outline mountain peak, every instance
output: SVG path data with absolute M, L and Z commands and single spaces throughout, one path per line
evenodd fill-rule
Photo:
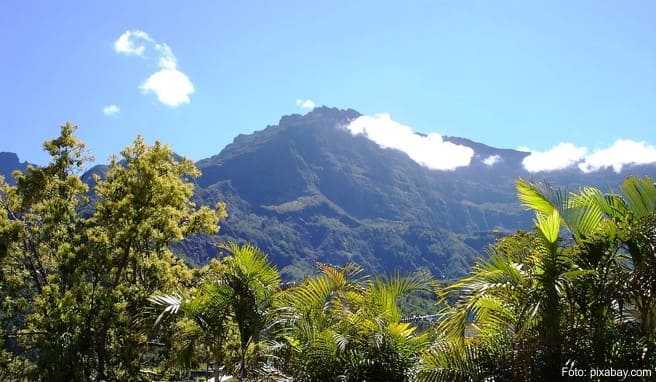
M 11 184 L 15 181 L 12 176 L 13 171 L 18 170 L 22 171 L 26 169 L 29 164 L 28 162 L 21 162 L 17 154 L 12 152 L 0 152 L 0 176 L 3 176 L 7 182 Z
M 292 114 L 283 116 L 280 120 L 278 126 L 293 125 L 301 123 L 308 124 L 312 124 L 317 121 L 328 122 L 332 121 L 344 123 L 357 118 L 362 115 L 354 109 L 340 109 L 335 107 L 319 106 L 304 114 Z
M 16 153 L 10 152 L 0 152 L 0 163 L 19 163 L 19 158 Z

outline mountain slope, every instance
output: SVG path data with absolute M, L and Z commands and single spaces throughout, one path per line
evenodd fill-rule
M 296 276 L 310 269 L 313 261 L 340 263 L 354 260 L 375 271 L 424 267 L 449 274 L 462 272 L 478 253 L 453 232 L 468 233 L 473 230 L 458 229 L 464 224 L 451 218 L 450 205 L 444 203 L 446 194 L 457 192 L 457 184 L 436 181 L 435 176 L 399 151 L 380 149 L 376 144 L 363 137 L 353 137 L 347 130 L 335 128 L 358 116 L 355 111 L 321 108 L 303 117 L 296 115 L 282 118 L 280 124 L 249 136 L 239 136 L 217 156 L 198 162 L 203 175 L 198 181 L 201 190 L 198 196 L 203 203 L 213 203 L 220 200 L 227 200 L 231 217 L 223 227 L 221 236 L 225 239 L 248 239 L 265 248 L 289 276 Z M 497 217 L 492 216 L 486 229 L 493 227 Z M 197 249 L 201 261 L 203 248 Z M 195 252 L 187 245 L 187 252 Z
M 495 238 L 506 233 L 531 226 L 531 215 L 520 207 L 515 196 L 514 183 L 518 177 L 547 181 L 556 186 L 573 189 L 590 184 L 606 189 L 616 188 L 624 177 L 632 174 L 656 176 L 656 166 L 637 166 L 626 168 L 620 175 L 608 170 L 585 174 L 575 168 L 565 170 L 533 174 L 526 172 L 521 162 L 529 153 L 507 149 L 499 149 L 458 137 L 443 137 L 447 141 L 472 148 L 475 154 L 470 165 L 451 171 L 437 171 L 421 166 L 401 151 L 383 148 L 366 137 L 352 134 L 344 127 L 360 115 L 355 111 L 320 107 L 305 115 L 284 116 L 278 124 L 248 135 L 239 135 L 216 156 L 196 162 L 203 174 L 197 181 L 197 203 L 212 205 L 219 201 L 226 201 L 230 215 L 217 237 L 197 237 L 179 244 L 177 249 L 194 263 L 202 264 L 217 253 L 214 242 L 227 240 L 250 241 L 264 249 L 281 268 L 286 278 L 297 278 L 314 270 L 313 263 L 317 261 L 339 264 L 354 260 L 372 272 L 403 272 L 425 267 L 439 277 L 449 278 L 461 275 Z M 499 161 L 491 167 L 482 162 L 490 156 L 498 156 Z M 102 175 L 106 167 L 98 166 L 89 171 Z M 90 174 L 83 176 L 90 183 Z
M 528 153 L 505 149 L 498 149 L 457 137 L 445 137 L 449 141 L 471 147 L 476 152 L 471 165 L 452 171 L 434 171 L 421 166 L 400 151 L 382 148 L 365 137 L 352 135 L 344 126 L 360 115 L 356 111 L 325 108 L 318 108 L 304 116 L 294 115 L 283 117 L 278 125 L 250 135 L 240 135 L 219 154 L 197 163 L 203 174 L 199 181 L 198 200 L 203 203 L 227 202 L 231 216 L 222 228 L 218 240 L 250 240 L 265 249 L 288 277 L 297 277 L 310 270 L 314 261 L 337 263 L 355 261 L 375 272 L 414 270 L 423 267 L 442 277 L 453 277 L 462 273 L 496 236 L 505 232 L 530 227 L 531 217 L 516 202 L 514 182 L 517 177 L 546 180 L 572 189 L 584 184 L 595 184 L 605 188 L 617 185 L 623 176 L 607 171 L 583 175 L 579 170 L 565 170 L 534 176 L 524 170 L 520 162 Z M 214 253 L 206 239 L 184 243 L 183 249 L 192 260 L 202 262 Z M 490 168 L 481 161 L 491 155 L 498 155 L 502 160 Z M 638 173 L 655 173 L 653 167 L 633 168 Z

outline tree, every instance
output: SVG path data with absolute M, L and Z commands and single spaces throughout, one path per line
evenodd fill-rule
M 89 249 L 95 256 L 94 282 L 100 287 L 94 308 L 99 327 L 94 333 L 99 377 L 104 378 L 110 377 L 104 372 L 107 364 L 115 368 L 137 371 L 140 365 L 132 360 L 140 358 L 139 349 L 146 345 L 147 337 L 135 334 L 129 327 L 137 318 L 148 297 L 156 291 L 173 287 L 186 270 L 180 265 L 169 249 L 171 244 L 196 233 L 214 233 L 218 228 L 218 222 L 225 217 L 224 205 L 218 205 L 214 210 L 207 207 L 196 208 L 191 201 L 193 186 L 187 179 L 200 175 L 190 160 L 176 160 L 169 147 L 156 142 L 154 146 L 147 146 L 140 137 L 132 145 L 123 151 L 121 161 L 113 160 L 108 171 L 106 179 L 98 179 L 95 191 L 96 201 L 94 214 L 90 217 L 86 243 Z M 131 354 L 122 354 L 117 348 L 129 348 L 135 351 Z M 118 333 L 117 341 L 112 339 Z
M 80 379 L 85 377 L 88 369 L 87 346 L 81 332 L 70 325 L 83 319 L 85 309 L 75 310 L 75 290 L 79 290 L 78 254 L 85 222 L 78 212 L 87 202 L 87 187 L 78 176 L 88 158 L 84 144 L 74 136 L 75 126 L 67 122 L 62 128 L 59 138 L 44 142 L 44 148 L 51 157 L 50 163 L 43 167 L 30 167 L 23 173 L 15 172 L 16 186 L 10 186 L 3 182 L 0 185 L 0 204 L 2 208 L 0 215 L 0 252 L 3 304 L 2 324 L 8 335 L 5 345 L 9 350 L 35 362 L 40 374 L 54 380 Z M 37 357 L 30 357 L 30 348 L 36 353 Z
M 265 254 L 253 245 L 230 243 L 222 247 L 230 254 L 220 262 L 214 261 L 208 267 L 198 286 L 192 290 L 190 296 L 164 295 L 154 295 L 149 299 L 153 304 L 164 307 L 157 320 L 158 323 L 167 314 L 178 314 L 179 322 L 184 322 L 187 338 L 194 336 L 192 341 L 188 340 L 190 354 L 193 347 L 202 344 L 212 356 L 215 378 L 220 379 L 221 373 L 225 368 L 227 341 L 233 326 L 238 336 L 238 373 L 240 381 L 245 379 L 248 373 L 246 358 L 247 352 L 258 345 L 262 338 L 275 338 L 270 336 L 279 324 L 274 306 L 275 295 L 280 285 L 280 276 L 277 269 L 268 260 Z M 197 333 L 190 337 L 189 333 Z
M 427 380 L 440 380 L 495 377 L 523 380 L 547 380 L 558 378 L 561 366 L 568 365 L 591 368 L 618 365 L 637 367 L 648 364 L 653 357 L 653 341 L 648 339 L 649 307 L 651 283 L 649 262 L 653 240 L 653 181 L 628 178 L 622 186 L 624 196 L 613 194 L 605 195 L 595 188 L 585 188 L 573 194 L 520 180 L 517 184 L 519 200 L 536 213 L 535 230 L 531 235 L 518 234 L 502 240 L 493 246 L 491 257 L 475 266 L 471 273 L 441 291 L 442 301 L 448 303 L 436 328 L 437 342 L 424 354 L 420 375 Z M 637 307 L 642 334 L 636 332 L 626 314 L 633 306 Z
M 284 304 L 290 307 L 289 334 L 286 340 L 291 350 L 290 372 L 298 381 L 330 381 L 345 380 L 349 381 L 372 380 L 401 381 L 409 380 L 419 351 L 427 342 L 427 336 L 417 333 L 415 327 L 402 321 L 399 299 L 407 294 L 431 289 L 431 278 L 424 274 L 417 274 L 413 276 L 371 280 L 361 275 L 362 269 L 353 264 L 337 267 L 321 264 L 320 269 L 322 273 L 318 276 L 308 278 L 301 284 L 285 291 Z
M 190 161 L 177 158 L 168 147 L 159 143 L 149 146 L 139 138 L 122 153 L 122 161 L 113 159 L 105 179 L 96 178 L 92 204 L 88 203 L 88 187 L 79 177 L 87 157 L 84 146 L 74 135 L 75 126 L 66 123 L 62 128 L 60 137 L 44 144 L 52 159 L 48 166 L 16 174 L 17 186 L 1 185 L 0 198 L 3 211 L 0 215 L 0 255 L 2 277 L 9 287 L 1 291 L 11 317 L 2 317 L 2 323 L 16 341 L 6 343 L 10 351 L 35 363 L 33 378 L 52 380 L 115 380 L 131 378 L 139 374 L 148 346 L 147 326 L 143 325 L 141 316 L 147 297 L 155 291 L 186 283 L 191 275 L 185 264 L 174 256 L 169 248 L 171 244 L 193 234 L 217 232 L 219 221 L 226 216 L 224 206 L 196 208 L 191 201 L 193 186 L 188 180 L 199 174 Z

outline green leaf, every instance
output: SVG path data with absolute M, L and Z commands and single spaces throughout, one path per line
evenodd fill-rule
M 560 215 L 556 209 L 553 209 L 549 215 L 538 214 L 536 218 L 536 227 L 546 241 L 550 244 L 554 244 L 558 240 L 560 229 Z

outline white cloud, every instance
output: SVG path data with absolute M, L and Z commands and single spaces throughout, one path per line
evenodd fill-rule
M 303 109 L 314 109 L 316 105 L 315 106 L 315 102 L 310 99 L 304 99 L 306 100 L 301 99 L 297 99 L 296 102 L 296 106 Z
M 490 167 L 501 161 L 503 159 L 498 155 L 490 155 L 482 161 L 485 165 L 490 166 Z
M 578 147 L 571 143 L 561 143 L 548 150 L 544 151 L 531 151 L 530 155 L 524 158 L 522 163 L 525 169 L 530 172 L 552 171 L 564 169 L 573 165 L 583 160 L 588 150 L 584 147 Z
M 118 114 L 120 111 L 120 107 L 114 104 L 111 104 L 104 107 L 103 107 L 102 111 L 104 115 L 108 116 L 112 116 Z
M 148 77 L 139 87 L 143 94 L 151 93 L 155 94 L 160 102 L 171 107 L 176 107 L 182 104 L 191 102 L 190 96 L 194 93 L 195 89 L 193 84 L 187 75 L 177 68 L 177 60 L 170 47 L 165 43 L 161 43 L 156 41 L 145 32 L 140 30 L 130 30 L 123 33 L 115 42 L 114 47 L 116 52 L 122 54 L 144 56 L 147 49 L 152 49 L 157 56 L 159 70 Z
M 171 107 L 175 107 L 190 102 L 190 96 L 194 91 L 194 86 L 185 74 L 176 69 L 161 69 L 149 77 L 140 87 L 143 93 L 147 93 L 151 92 L 155 94 L 160 102 Z
M 143 56 L 146 48 L 144 43 L 152 43 L 153 41 L 146 32 L 139 30 L 128 30 L 119 36 L 119 37 L 114 44 L 114 48 L 116 52 L 122 54 Z
M 363 135 L 384 148 L 393 148 L 404 152 L 412 159 L 418 163 L 431 169 L 440 170 L 453 170 L 458 167 L 468 166 L 474 154 L 473 148 L 444 141 L 441 135 L 434 133 L 423 136 L 415 133 L 412 128 L 392 120 L 390 114 L 378 114 L 373 116 L 361 116 L 351 122 L 346 128 L 354 135 Z
M 155 48 L 157 52 L 158 52 L 160 56 L 158 64 L 160 68 L 173 69 L 177 68 L 177 60 L 171 49 L 167 44 L 163 43 L 159 44 L 155 44 Z
M 586 173 L 606 168 L 612 168 L 615 172 L 620 173 L 624 165 L 637 164 L 645 164 L 656 163 L 656 147 L 646 144 L 648 143 L 624 139 L 620 139 L 615 142 L 609 147 L 604 149 L 598 150 L 587 156 L 583 162 L 579 164 L 579 168 Z
M 586 173 L 612 168 L 616 173 L 620 173 L 624 166 L 631 165 L 642 165 L 656 163 L 656 147 L 643 142 L 634 141 L 629 139 L 619 139 L 609 147 L 596 150 L 589 154 L 587 148 L 577 146 L 571 143 L 561 143 L 544 152 L 534 151 L 524 148 L 531 153 L 522 162 L 525 169 L 530 172 L 551 171 L 560 170 L 575 165 L 582 171 Z

